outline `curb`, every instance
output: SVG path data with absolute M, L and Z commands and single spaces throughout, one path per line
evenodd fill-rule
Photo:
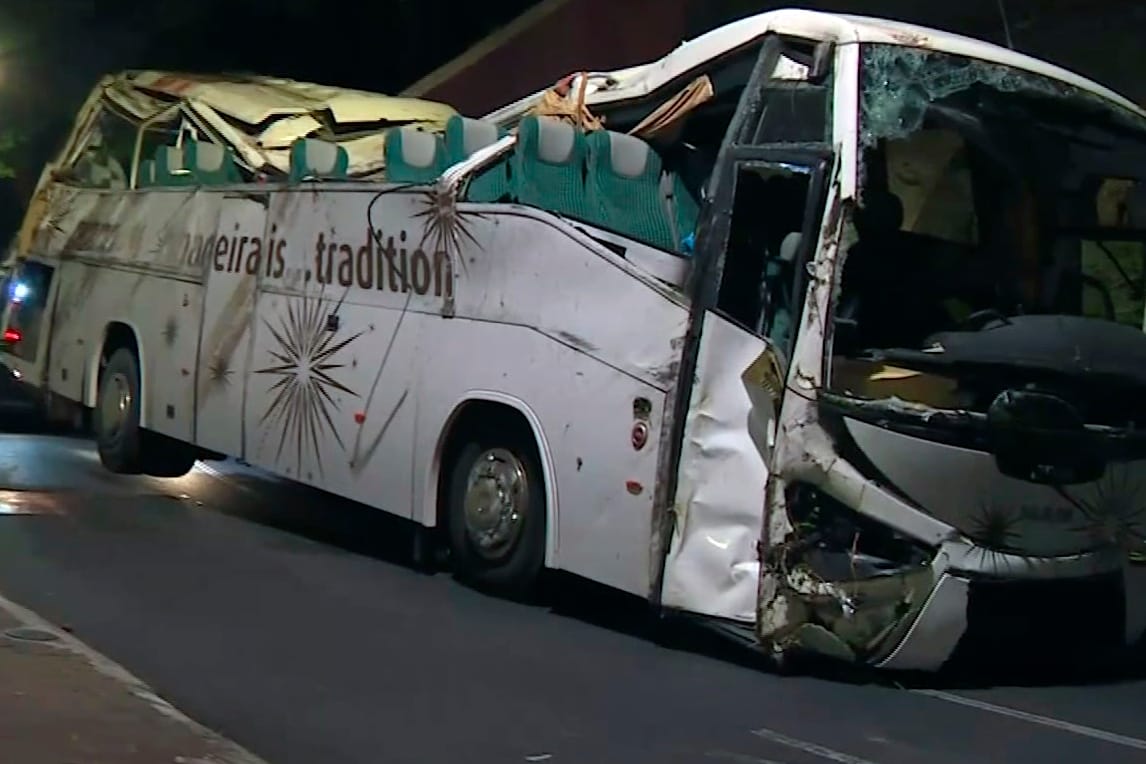
M 30 610 L 0 595 L 0 610 L 4 610 L 20 621 L 23 626 L 45 631 L 54 635 L 56 639 L 46 644 L 58 649 L 62 649 L 82 657 L 99 673 L 125 686 L 131 694 L 147 703 L 156 711 L 190 730 L 199 737 L 212 743 L 219 749 L 219 753 L 204 759 L 183 759 L 179 764 L 268 764 L 267 762 L 242 748 L 237 744 L 193 720 L 158 695 L 145 683 L 126 669 Z

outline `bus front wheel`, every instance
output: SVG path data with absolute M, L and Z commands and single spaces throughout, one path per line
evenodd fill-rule
M 93 420 L 98 452 L 102 464 L 112 472 L 122 474 L 145 474 L 164 477 L 177 477 L 188 473 L 195 463 L 195 452 L 184 444 L 158 434 L 144 431 L 139 427 L 139 371 L 136 356 L 129 348 L 119 348 L 112 353 L 101 374 Z
M 447 499 L 447 530 L 455 575 L 479 588 L 492 590 L 515 599 L 524 599 L 533 595 L 544 564 L 546 531 L 546 494 L 539 456 L 532 434 L 526 426 L 507 422 L 495 427 L 476 427 L 463 436 L 450 466 Z

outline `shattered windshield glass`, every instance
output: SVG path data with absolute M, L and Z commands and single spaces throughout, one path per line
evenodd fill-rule
M 882 138 L 903 138 L 920 128 L 931 104 L 981 83 L 1001 93 L 1029 92 L 1064 97 L 1077 96 L 1076 89 L 1048 78 L 1000 65 L 921 49 L 890 45 L 868 45 L 863 48 L 862 62 L 864 83 L 861 94 L 861 146 L 872 147 Z
M 1032 314 L 1084 317 L 1143 328 L 1146 294 L 1146 118 L 1095 93 L 1016 68 L 923 49 L 889 45 L 865 45 L 862 51 L 860 115 L 860 196 L 853 222 L 856 236 L 845 252 L 837 316 L 844 328 L 837 332 L 837 350 L 850 354 L 873 348 L 924 349 L 938 331 L 976 331 L 986 322 Z

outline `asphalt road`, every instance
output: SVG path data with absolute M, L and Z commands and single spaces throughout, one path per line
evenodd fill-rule
M 454 583 L 448 576 L 419 574 L 407 561 L 408 536 L 382 516 L 226 463 L 177 480 L 128 479 L 104 473 L 89 443 L 67 438 L 13 432 L 0 437 L 0 591 L 62 626 L 141 677 L 182 710 L 275 764 L 540 762 L 602 764 L 737 762 L 763 764 L 933 764 L 1146 762 L 1146 679 L 957 689 L 906 689 L 862 677 L 778 677 L 739 659 L 735 651 L 701 641 L 654 641 L 639 604 L 575 581 L 556 580 L 550 606 L 525 606 L 487 598 Z

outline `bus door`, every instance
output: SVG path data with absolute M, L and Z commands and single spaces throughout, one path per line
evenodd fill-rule
M 812 132 L 820 141 L 768 140 L 770 80 L 759 73 L 776 71 L 785 45 L 775 38 L 765 43 L 757 67 L 734 116 L 709 183 L 700 221 L 692 316 L 683 354 L 675 404 L 673 452 L 669 462 L 669 518 L 662 524 L 664 560 L 659 590 L 661 607 L 705 615 L 750 629 L 756 615 L 760 541 L 765 507 L 765 490 L 780 408 L 787 391 L 788 359 L 794 347 L 808 284 L 808 267 L 816 250 L 824 216 L 828 176 L 835 162 L 829 145 L 830 126 L 813 125 Z M 830 86 L 809 86 L 811 98 L 830 99 Z M 790 87 L 780 97 L 791 103 Z

